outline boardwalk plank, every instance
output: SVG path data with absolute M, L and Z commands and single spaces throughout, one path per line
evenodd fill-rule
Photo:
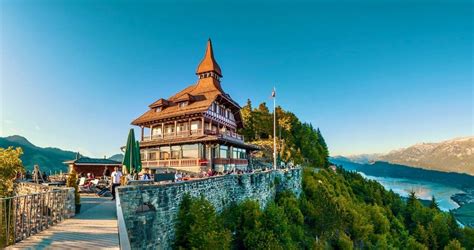
M 111 198 L 83 197 L 81 200 L 83 207 L 81 214 L 73 218 L 65 220 L 65 221 L 18 243 L 6 249 L 8 249 L 75 249 L 119 249 L 119 243 L 117 226 L 115 202 L 109 200 Z

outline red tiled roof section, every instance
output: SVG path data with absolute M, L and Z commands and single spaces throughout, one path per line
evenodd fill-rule
M 222 73 L 221 70 L 214 57 L 213 51 L 212 44 L 211 40 L 209 38 L 207 45 L 207 47 L 205 55 L 203 59 L 199 65 L 196 71 L 196 74 L 200 75 L 199 74 L 207 72 L 214 72 L 218 74 L 218 75 L 222 77 Z

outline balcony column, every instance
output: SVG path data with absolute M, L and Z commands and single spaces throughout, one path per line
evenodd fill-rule
M 191 118 L 189 118 L 188 121 L 188 131 L 189 135 L 192 135 L 191 128 Z
M 144 126 L 141 126 L 141 141 L 145 140 L 144 139 Z
M 177 122 L 175 119 L 174 124 L 174 128 L 175 126 L 174 130 L 175 138 L 177 135 Z
M 204 135 L 204 126 L 205 124 L 204 117 L 201 117 L 201 124 L 202 124 L 201 129 L 201 131 L 202 129 L 201 134 Z
M 153 125 L 150 125 L 150 131 L 149 136 L 150 134 L 150 139 L 154 138 L 153 137 Z
M 161 129 L 162 127 L 161 133 L 162 131 L 161 136 L 163 140 L 165 132 L 164 129 L 164 123 L 161 123 Z

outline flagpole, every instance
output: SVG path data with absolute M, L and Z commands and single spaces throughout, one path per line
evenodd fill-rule
M 273 164 L 274 165 L 273 169 L 276 169 L 277 161 L 276 156 L 276 94 L 275 87 L 273 88 L 273 92 L 272 94 L 274 107 L 273 108 L 273 117 L 274 115 L 273 124 L 273 157 L 274 155 Z

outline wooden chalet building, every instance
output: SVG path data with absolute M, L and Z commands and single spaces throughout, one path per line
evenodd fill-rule
M 76 159 L 62 162 L 67 165 L 69 169 L 68 172 L 71 172 L 73 168 L 78 174 L 82 174 L 87 175 L 85 174 L 90 173 L 97 177 L 102 177 L 104 169 L 107 167 L 111 173 L 113 172 L 115 167 L 122 168 L 122 163 L 112 160 L 104 158 L 102 159 L 98 158 L 94 158 L 84 157 L 78 154 L 77 153 Z
M 237 133 L 237 129 L 242 128 L 243 124 L 240 112 L 241 107 L 222 89 L 221 82 L 222 72 L 214 57 L 211 39 L 207 44 L 207 48 L 203 59 L 197 68 L 196 74 L 198 78 L 197 82 L 166 99 L 161 98 L 151 104 L 146 112 L 131 123 L 141 128 L 141 140 L 140 144 L 142 165 L 151 169 L 170 168 L 193 172 L 205 171 L 211 168 L 219 172 L 235 169 L 245 169 L 249 166 L 250 153 L 259 149 L 255 146 L 244 142 L 244 138 Z

